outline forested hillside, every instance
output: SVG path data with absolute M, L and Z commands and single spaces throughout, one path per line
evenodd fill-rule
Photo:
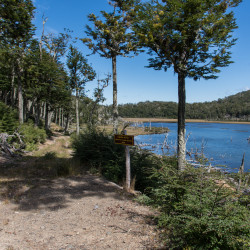
M 239 93 L 225 98 L 210 102 L 198 103 L 186 104 L 186 119 L 197 119 L 220 120 L 235 120 L 250 121 L 250 90 Z M 172 118 L 177 118 L 177 103 L 173 102 L 163 102 L 157 101 L 151 102 L 147 101 L 145 102 L 140 102 L 136 104 L 129 104 L 119 105 L 119 114 L 123 117 L 154 117 L 161 118 L 159 117 Z

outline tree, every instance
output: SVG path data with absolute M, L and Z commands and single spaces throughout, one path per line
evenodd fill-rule
M 12 51 L 16 64 L 14 68 L 17 76 L 18 86 L 18 98 L 19 118 L 19 122 L 23 123 L 24 119 L 23 112 L 23 88 L 22 83 L 23 65 L 23 61 L 25 52 L 27 45 L 33 34 L 34 28 L 32 23 L 33 13 L 35 8 L 31 0 L 2 0 L 0 6 L 0 23 L 1 49 Z
M 87 60 L 78 49 L 74 47 L 71 45 L 69 49 L 69 53 L 67 57 L 67 65 L 69 69 L 70 73 L 70 81 L 72 90 L 75 90 L 76 96 L 75 100 L 76 112 L 76 130 L 78 136 L 80 131 L 79 120 L 79 95 L 83 92 L 86 82 L 91 81 L 95 78 L 96 74 L 92 67 L 88 64 Z
M 89 113 L 88 116 L 87 122 L 90 129 L 93 129 L 95 125 L 97 120 L 98 120 L 99 116 L 98 112 L 99 104 L 104 102 L 106 100 L 103 94 L 104 89 L 108 86 L 111 76 L 109 73 L 106 78 L 102 79 L 98 79 L 98 84 L 97 88 L 94 89 L 94 97 L 92 101 L 90 103 L 88 113 Z
M 81 40 L 95 53 L 99 53 L 101 56 L 112 60 L 113 91 L 113 132 L 117 134 L 118 124 L 118 116 L 117 93 L 117 56 L 128 56 L 129 53 L 136 50 L 136 44 L 133 38 L 135 38 L 129 30 L 130 22 L 129 16 L 126 16 L 124 11 L 122 11 L 117 4 L 113 4 L 114 10 L 110 13 L 104 12 L 106 11 L 101 11 L 103 21 L 97 17 L 93 14 L 88 15 L 89 21 L 93 22 L 94 26 L 93 30 L 88 24 L 86 27 L 86 35 L 92 38 L 87 38 Z
M 65 55 L 68 43 L 71 38 L 70 34 L 69 34 L 71 31 L 67 29 L 64 29 L 65 33 L 60 33 L 59 35 L 55 36 L 54 34 L 50 33 L 46 35 L 42 34 L 42 38 L 40 42 L 40 48 L 41 48 L 43 41 L 47 50 L 53 59 L 54 62 L 60 64 L 60 58 L 64 55 Z M 50 103 L 46 101 L 45 106 L 45 128 L 49 130 L 49 125 L 52 112 Z M 48 88 L 48 94 L 51 95 L 52 86 Z M 42 24 L 45 24 L 47 20 L 48 19 L 44 19 Z
M 233 7 L 236 7 L 242 0 L 164 0 L 160 1 L 156 0 L 141 4 L 134 22 L 133 27 L 142 44 L 149 49 L 149 54 L 153 57 L 149 59 L 149 66 L 157 70 L 166 70 L 173 66 L 174 71 L 178 76 L 178 147 L 177 151 L 178 159 L 178 168 L 182 171 L 185 167 L 185 156 L 186 152 L 185 131 L 185 106 L 186 102 L 185 81 L 187 77 L 196 80 L 203 78 L 206 79 L 216 79 L 221 67 L 227 66 L 231 63 L 230 48 L 235 44 L 236 40 L 232 38 L 232 31 L 237 28 L 233 12 L 229 10 Z

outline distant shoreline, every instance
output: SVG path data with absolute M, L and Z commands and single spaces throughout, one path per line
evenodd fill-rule
M 177 121 L 177 119 L 159 118 L 121 118 L 124 120 L 130 122 L 161 122 L 172 123 L 176 123 Z M 195 119 L 186 119 L 186 123 L 214 123 L 231 124 L 246 124 L 250 125 L 250 122 L 230 121 L 213 121 L 209 120 Z

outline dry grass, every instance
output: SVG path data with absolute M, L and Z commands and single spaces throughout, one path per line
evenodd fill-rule
M 53 137 L 44 144 L 40 145 L 39 149 L 31 154 L 35 157 L 41 157 L 45 155 L 50 152 L 55 152 L 57 158 L 71 158 L 72 149 L 70 147 L 70 137 L 68 136 L 60 136 L 59 138 Z
M 134 135 L 134 136 L 138 135 L 142 135 L 153 134 L 154 132 L 154 130 L 150 131 L 152 132 L 146 130 L 142 127 L 127 127 L 126 130 L 128 135 Z M 113 126 L 111 125 L 107 125 L 103 126 L 99 126 L 99 129 L 102 130 L 103 130 L 109 134 L 111 134 L 113 130 Z M 121 133 L 122 129 L 123 129 L 123 125 L 120 125 L 118 128 L 118 134 Z M 165 133 L 165 131 L 162 132 Z

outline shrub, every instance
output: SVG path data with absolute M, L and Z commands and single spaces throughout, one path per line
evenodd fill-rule
M 136 189 L 144 192 L 144 196 L 140 200 L 157 207 L 161 212 L 158 218 L 159 226 L 163 229 L 165 241 L 169 249 L 248 249 L 250 245 L 249 242 L 249 232 L 250 234 L 249 222 L 250 214 L 245 201 L 230 189 L 223 186 L 224 181 L 216 182 L 223 175 L 210 174 L 203 168 L 188 167 L 182 172 L 178 171 L 176 157 L 159 157 L 147 151 L 135 147 L 131 149 L 131 167 L 132 179 L 136 177 Z M 93 172 L 98 169 L 100 173 L 109 179 L 120 183 L 125 177 L 125 154 L 123 146 L 114 144 L 113 137 L 97 130 L 88 131 L 73 139 L 74 154 L 84 162 L 89 164 Z
M 101 174 L 108 179 L 118 183 L 122 183 L 125 178 L 126 173 L 125 166 L 125 151 L 124 146 L 116 144 L 114 142 L 113 136 L 97 130 L 86 131 L 86 132 L 79 135 L 79 137 L 74 136 L 72 145 L 74 150 L 74 156 L 78 157 L 82 162 L 87 163 L 92 169 L 98 169 Z M 153 168 L 157 169 L 161 164 L 162 159 L 145 150 L 140 150 L 135 147 L 131 148 L 130 152 L 131 156 L 131 179 L 136 178 L 135 186 L 136 190 L 144 191 L 145 188 L 149 186 L 153 187 L 153 180 L 148 178 L 148 177 L 152 175 Z
M 207 174 L 203 168 L 196 169 L 192 167 L 188 167 L 185 171 L 180 173 L 174 168 L 170 166 L 163 166 L 163 168 L 155 172 L 152 177 L 158 179 L 158 187 L 151 189 L 150 197 L 155 205 L 159 207 L 161 214 L 159 217 L 159 225 L 165 230 L 165 240 L 170 249 L 180 249 L 184 248 L 191 249 L 247 249 L 249 246 L 249 232 L 250 234 L 249 221 L 250 215 L 247 207 L 241 205 L 233 192 L 229 189 L 217 184 L 212 177 Z
M 123 177 L 125 171 L 124 162 L 125 162 L 124 149 L 121 145 L 114 144 L 113 136 L 105 134 L 104 132 L 95 130 L 90 130 L 79 135 L 79 137 L 74 136 L 72 146 L 74 150 L 74 156 L 78 158 L 83 162 L 88 163 L 91 168 L 95 168 L 99 170 L 101 174 L 103 174 L 107 178 L 114 181 L 121 181 Z
M 36 149 L 36 145 L 39 143 L 44 143 L 47 137 L 46 134 L 45 130 L 34 126 L 34 125 L 30 120 L 29 122 L 21 125 L 19 129 L 20 134 L 23 136 L 23 140 L 26 145 L 26 149 L 28 150 L 32 150 Z

